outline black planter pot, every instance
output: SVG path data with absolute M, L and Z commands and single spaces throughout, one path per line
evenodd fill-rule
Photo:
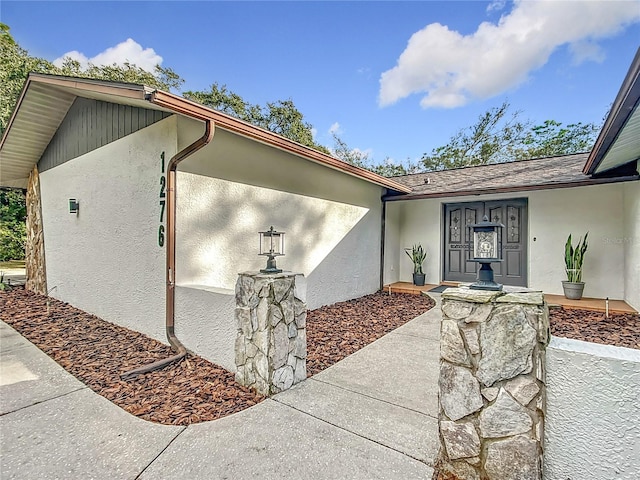
M 425 284 L 425 278 L 426 274 L 420 274 L 414 273 L 413 276 L 413 281 L 414 285 L 419 286 L 424 286 Z

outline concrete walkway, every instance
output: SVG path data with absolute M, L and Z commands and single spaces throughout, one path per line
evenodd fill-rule
M 219 420 L 183 427 L 158 425 L 136 418 L 90 390 L 6 324 L 0 322 L 0 477 L 4 480 L 16 478 L 175 479 L 247 479 L 430 479 L 437 441 L 437 389 L 440 309 L 437 307 L 292 389 L 244 411 Z

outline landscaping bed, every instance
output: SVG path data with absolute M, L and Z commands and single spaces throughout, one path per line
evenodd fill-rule
M 551 333 L 556 336 L 596 343 L 636 349 L 640 349 L 640 314 L 625 314 L 615 313 L 606 318 L 604 312 L 574 309 L 552 308 L 550 314 Z
M 265 398 L 235 382 L 233 374 L 201 357 L 189 355 L 183 360 L 157 371 L 122 380 L 119 374 L 172 355 L 171 348 L 140 333 L 115 325 L 50 297 L 48 307 L 46 297 L 18 288 L 0 294 L 0 319 L 14 328 L 90 388 L 132 414 L 151 421 L 164 424 L 184 425 L 217 419 L 255 405 Z M 340 303 L 308 312 L 307 327 L 308 349 L 308 372 L 312 375 L 333 364 L 422 313 L 433 306 L 433 301 L 427 297 L 402 294 L 389 295 L 377 293 L 354 300 Z

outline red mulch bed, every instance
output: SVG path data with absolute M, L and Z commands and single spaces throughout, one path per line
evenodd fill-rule
M 387 293 L 378 292 L 374 294 L 309 311 L 307 315 L 307 371 L 309 376 L 314 375 L 430 309 L 436 304 L 431 298 L 423 295 L 401 294 L 388 295 Z
M 161 370 L 140 375 L 124 381 L 119 375 L 132 369 L 172 355 L 170 347 L 139 333 L 108 322 L 52 298 L 47 312 L 47 297 L 17 288 L 7 292 L 0 292 L 0 319 L 11 326 L 93 390 L 132 414 L 151 421 L 164 424 L 184 425 L 217 419 L 242 410 L 258 403 L 265 398 L 235 382 L 233 374 L 207 360 L 192 355 Z M 309 312 L 307 323 L 308 347 L 308 371 L 313 374 L 333 364 L 432 307 L 433 303 L 428 297 L 397 294 L 392 296 L 379 293 Z
M 597 343 L 636 349 L 640 349 L 640 314 L 610 314 L 608 319 L 603 312 L 574 309 L 552 308 L 550 312 L 551 333 L 556 336 Z

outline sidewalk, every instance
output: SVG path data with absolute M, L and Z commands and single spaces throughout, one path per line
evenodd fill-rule
M 179 427 L 154 424 L 130 415 L 89 389 L 4 323 L 0 323 L 0 475 L 3 479 L 24 478 L 167 479 L 171 478 L 352 479 L 426 479 L 431 477 L 437 442 L 437 411 L 438 341 L 440 307 L 436 307 L 312 378 L 247 410 L 216 421 Z

